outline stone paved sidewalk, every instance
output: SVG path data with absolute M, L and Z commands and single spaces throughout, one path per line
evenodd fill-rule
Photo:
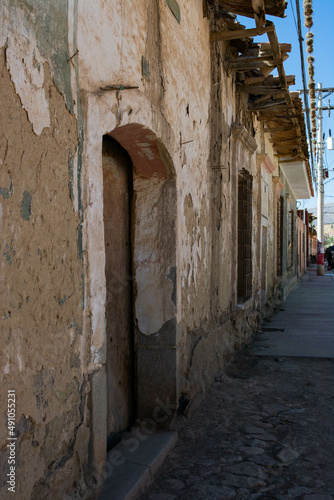
M 173 500 L 278 499 L 328 500 L 334 498 L 334 361 L 328 359 L 257 357 L 247 347 L 238 353 L 233 363 L 221 374 L 217 376 L 205 399 L 188 421 L 184 418 L 178 425 L 179 441 L 166 460 L 160 473 L 140 500 Z

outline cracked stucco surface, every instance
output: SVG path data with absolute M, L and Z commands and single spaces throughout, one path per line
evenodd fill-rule
M 0 188 L 11 186 L 9 191 L 0 190 L 1 218 L 1 282 L 0 303 L 2 330 L 0 354 L 2 397 L 4 401 L 7 389 L 15 388 L 17 397 L 18 459 L 20 479 L 17 492 L 20 498 L 30 498 L 37 477 L 48 476 L 47 469 L 51 462 L 57 462 L 68 450 L 75 437 L 75 429 L 82 419 L 78 408 L 80 377 L 80 336 L 82 325 L 81 263 L 78 257 L 77 232 L 78 218 L 73 208 L 69 187 L 69 154 L 75 151 L 77 144 L 77 130 L 76 121 L 66 108 L 64 100 L 52 81 L 47 63 L 43 67 L 43 92 L 47 99 L 51 119 L 50 127 L 46 127 L 37 135 L 17 94 L 6 65 L 5 49 L 0 54 L 1 102 L 0 113 Z M 5 426 L 0 426 L 1 445 L 6 441 Z M 77 464 L 79 459 L 74 454 L 72 459 Z M 5 452 L 2 447 L 1 459 Z M 50 447 L 53 438 L 55 445 Z

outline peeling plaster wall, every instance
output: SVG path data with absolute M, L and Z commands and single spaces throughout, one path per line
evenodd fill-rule
M 298 247 L 296 225 L 297 214 L 296 201 L 291 188 L 281 169 L 280 170 L 280 176 L 284 185 L 284 187 L 281 193 L 284 199 L 283 224 L 283 275 L 281 283 L 282 300 L 286 300 L 287 296 L 291 293 L 298 283 L 297 268 L 297 249 Z M 294 226 L 293 239 L 293 246 L 292 267 L 288 269 L 288 212 L 293 211 L 293 222 Z
M 272 146 L 267 137 L 263 138 L 264 143 L 262 147 L 265 153 L 258 155 L 258 160 L 261 178 L 261 240 L 260 245 L 261 249 L 260 254 L 261 265 L 259 271 L 260 271 L 261 309 L 261 314 L 265 317 L 269 316 L 280 297 L 279 285 L 280 279 L 277 275 L 277 201 L 280 195 L 280 190 L 278 190 L 277 181 L 279 173 L 278 163 L 273 151 Z M 264 239 L 266 239 L 266 251 L 264 256 L 263 244 L 265 244 Z
M 152 416 L 154 399 L 168 399 L 175 410 L 181 397 L 194 408 L 228 355 L 250 337 L 259 319 L 261 275 L 262 175 L 255 151 L 262 138 L 247 108 L 246 96 L 237 94 L 234 74 L 228 74 L 221 62 L 229 55 L 228 43 L 210 44 L 209 35 L 213 22 L 203 17 L 203 0 L 179 0 L 182 23 L 178 23 L 164 0 L 80 1 L 4 0 L 3 13 L 4 22 L 0 37 L 3 89 L 1 153 L 0 222 L 4 238 L 0 248 L 5 287 L 1 299 L 4 327 L 7 337 L 3 337 L 3 389 L 11 388 L 14 377 L 17 381 L 20 442 L 20 498 L 78 498 L 89 497 L 95 485 L 89 481 L 91 473 L 97 470 L 97 487 L 101 486 L 106 440 L 106 351 L 105 308 L 106 292 L 103 211 L 102 137 L 108 133 L 127 150 L 133 163 L 135 208 L 133 216 L 134 303 L 138 369 L 143 397 L 139 406 L 143 416 Z M 239 307 L 236 300 L 237 254 L 237 174 L 244 167 L 253 175 L 253 299 Z M 274 253 L 268 253 L 268 294 L 274 280 Z M 268 177 L 268 217 L 275 202 L 273 188 Z M 142 75 L 142 56 L 149 62 L 149 80 Z M 113 85 L 137 87 L 118 91 L 105 88 Z M 273 246 L 274 232 L 270 228 L 267 247 Z M 269 142 L 264 149 L 273 157 Z
M 207 387 L 217 367 L 212 361 L 213 357 L 223 363 L 224 357 L 245 339 L 252 329 L 249 323 L 243 327 L 247 317 L 254 326 L 257 305 L 246 311 L 237 311 L 236 316 L 245 317 L 242 321 L 229 319 L 235 306 L 236 222 L 236 170 L 243 167 L 247 154 L 242 150 L 234 151 L 231 136 L 231 124 L 241 124 L 254 136 L 252 117 L 247 111 L 246 97 L 236 94 L 234 76 L 227 73 L 219 61 L 228 56 L 226 43 L 215 47 L 209 41 L 210 22 L 203 15 L 202 2 L 198 0 L 191 3 L 179 0 L 182 23 L 178 23 L 165 2 L 143 1 L 134 4 L 127 1 L 111 5 L 101 0 L 92 6 L 90 2 L 80 2 L 78 10 L 78 42 L 80 66 L 80 87 L 84 89 L 85 137 L 83 156 L 83 175 L 89 188 L 84 205 L 85 218 L 84 243 L 88 255 L 86 281 L 87 305 L 91 312 L 85 332 L 85 347 L 87 367 L 98 369 L 104 362 L 102 311 L 104 280 L 103 228 L 100 221 L 102 180 L 100 172 L 101 158 L 100 145 L 103 134 L 110 133 L 114 138 L 113 129 L 131 124 L 142 124 L 159 137 L 168 151 L 175 170 L 177 186 L 177 273 L 177 336 L 176 340 L 177 358 L 178 394 L 191 399 Z M 160 302 L 166 312 L 170 304 L 170 284 L 162 293 Z M 115 84 L 139 88 L 120 92 L 100 90 Z M 150 64 L 149 81 L 142 76 L 141 63 L 143 55 Z M 153 335 L 155 328 L 161 327 L 161 321 L 154 325 L 146 317 L 144 331 Z M 259 181 L 254 170 L 254 201 L 258 198 Z M 160 274 L 153 273 L 150 279 L 161 290 Z M 254 245 L 258 238 L 258 218 L 254 214 Z M 218 331 L 219 341 L 214 337 Z
M 202 2 L 198 0 L 190 5 L 187 1 L 180 2 L 182 21 L 179 25 L 165 2 L 124 2 L 111 8 L 101 1 L 94 5 L 94 13 L 89 2 L 79 3 L 79 20 L 78 45 L 80 52 L 80 85 L 85 89 L 86 137 L 87 141 L 84 147 L 84 175 L 90 188 L 86 208 L 86 226 L 85 237 L 89 255 L 102 256 L 89 263 L 89 275 L 86 280 L 88 299 L 92 313 L 91 319 L 101 317 L 103 250 L 102 228 L 97 221 L 101 203 L 101 178 L 99 173 L 101 136 L 106 133 L 113 135 L 114 128 L 138 123 L 145 126 L 159 138 L 168 152 L 175 171 L 177 186 L 177 202 L 169 208 L 177 219 L 177 270 L 176 274 L 177 292 L 176 296 L 178 329 L 177 337 L 174 341 L 174 350 L 178 345 L 180 363 L 178 371 L 180 378 L 184 377 L 183 354 L 188 348 L 187 333 L 196 330 L 205 322 L 209 323 L 211 306 L 210 291 L 211 247 L 210 237 L 209 174 L 208 166 L 210 131 L 208 119 L 210 94 L 209 23 L 203 16 Z M 87 333 L 87 345 L 94 345 L 95 358 L 91 354 L 89 363 L 92 368 L 103 360 L 103 353 L 99 351 L 104 334 L 103 325 L 95 323 Z M 161 294 L 160 307 L 155 296 L 154 304 L 165 310 L 165 326 L 171 316 L 167 309 L 175 307 L 170 303 L 171 285 L 168 281 Z M 138 86 L 138 90 L 125 90 L 120 93 L 104 91 L 99 89 L 114 84 Z M 155 334 L 163 325 L 150 323 L 150 317 L 141 322 L 145 333 Z M 148 60 L 150 65 L 150 76 L 148 81 L 142 76 L 141 67 L 142 55 Z M 162 290 L 159 274 L 152 276 L 157 290 Z M 92 17 L 99 21 L 94 24 L 86 21 Z M 95 220 L 93 233 L 87 230 Z M 138 292 L 136 303 L 140 304 L 141 297 Z M 188 79 L 195 71 L 196 79 Z M 154 219 L 150 231 L 154 234 Z
M 22 499 L 55 497 L 64 498 L 89 495 L 89 489 L 83 481 L 89 458 L 88 449 L 91 438 L 87 406 L 90 396 L 89 376 L 82 371 L 83 290 L 82 247 L 80 240 L 80 192 L 78 177 L 78 159 L 80 148 L 78 121 L 72 113 L 80 114 L 72 93 L 76 88 L 75 64 L 68 63 L 73 44 L 68 39 L 68 8 L 77 1 L 42 2 L 38 0 L 4 1 L 1 7 L 2 22 L 0 33 L 1 61 L 0 178 L 2 282 L 0 298 L 2 331 L 1 342 L 1 401 L 7 401 L 7 389 L 16 389 L 16 495 Z M 12 493 L 7 490 L 8 459 L 6 417 L 3 412 L 0 439 L 1 498 L 10 498 Z
M 82 297 L 81 262 L 78 256 L 77 229 L 79 221 L 71 200 L 69 163 L 77 147 L 77 122 L 67 109 L 63 98 L 50 76 L 48 64 L 44 63 L 39 72 L 44 76 L 32 98 L 37 98 L 41 87 L 46 104 L 49 118 L 48 124 L 25 109 L 23 103 L 29 94 L 12 80 L 14 54 L 6 59 L 6 49 L 1 49 L 1 158 L 0 186 L 9 186 L 8 192 L 2 191 L 1 271 L 2 281 L 0 301 L 2 330 L 1 343 L 1 371 L 2 401 L 6 402 L 6 389 L 16 389 L 17 480 L 16 493 L 22 499 L 41 498 L 49 491 L 60 498 L 67 496 L 69 484 L 64 479 L 68 473 L 72 481 L 80 479 L 82 467 L 87 460 L 89 432 L 84 423 L 83 406 L 87 390 L 80 370 L 80 349 L 82 329 Z M 1 431 L 1 471 L 7 470 L 6 426 L 3 412 Z M 1 496 L 6 499 L 6 474 L 1 474 Z M 58 467 L 62 461 L 65 467 Z

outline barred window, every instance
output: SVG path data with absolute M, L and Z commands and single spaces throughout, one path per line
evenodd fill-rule
M 238 277 L 237 286 L 238 302 L 244 302 L 252 296 L 252 176 L 244 169 L 239 173 L 238 182 Z
M 282 196 L 277 200 L 277 275 L 282 277 L 283 271 L 283 218 L 284 200 Z
M 293 241 L 294 227 L 293 221 L 294 219 L 293 214 L 293 210 L 292 210 L 288 212 L 288 270 L 292 269 L 293 265 Z

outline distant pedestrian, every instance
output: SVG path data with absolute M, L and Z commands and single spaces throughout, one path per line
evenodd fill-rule
M 334 245 L 332 245 L 325 250 L 325 259 L 327 260 L 328 264 L 328 270 L 330 270 L 334 268 Z

